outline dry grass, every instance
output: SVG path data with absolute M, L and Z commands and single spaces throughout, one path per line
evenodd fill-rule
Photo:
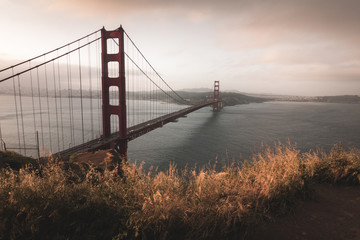
M 277 143 L 273 148 L 265 147 L 264 150 L 239 166 L 232 165 L 224 166 L 222 171 L 215 171 L 215 166 L 206 166 L 201 169 L 185 169 L 180 171 L 172 164 L 167 172 L 146 172 L 135 164 L 122 164 L 122 177 L 118 176 L 118 169 L 101 171 L 91 167 L 83 168 L 79 165 L 66 165 L 49 158 L 49 162 L 36 168 L 28 166 L 16 171 L 9 168 L 2 169 L 0 173 L 0 235 L 5 239 L 65 239 L 131 239 L 138 238 L 157 239 L 224 238 L 236 232 L 245 232 L 246 228 L 262 220 L 287 212 L 293 208 L 295 200 L 306 195 L 312 181 L 324 181 L 334 183 L 342 182 L 356 184 L 360 184 L 360 152 L 356 149 L 344 150 L 341 144 L 335 145 L 328 155 L 320 151 L 301 154 L 293 145 Z

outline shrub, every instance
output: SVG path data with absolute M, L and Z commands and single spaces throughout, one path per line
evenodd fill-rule
M 306 195 L 312 182 L 317 181 L 323 182 L 360 184 L 360 152 L 356 149 L 345 150 L 341 144 L 335 145 L 328 155 L 320 150 L 301 154 L 293 145 L 277 143 L 274 148 L 266 147 L 248 161 L 238 164 L 234 163 L 223 167 L 222 171 L 216 171 L 216 166 L 205 166 L 199 169 L 186 168 L 180 171 L 174 164 L 170 164 L 169 169 L 164 172 L 150 171 L 146 172 L 142 169 L 142 165 L 123 163 L 119 172 L 118 167 L 99 171 L 96 167 L 58 162 L 50 157 L 48 162 L 34 166 L 30 165 L 14 170 L 9 167 L 0 170 L 0 235 L 5 239 L 113 239 L 132 239 L 136 238 L 159 239 L 184 239 L 224 238 L 230 234 L 243 231 L 259 222 L 287 212 L 292 209 L 296 200 Z

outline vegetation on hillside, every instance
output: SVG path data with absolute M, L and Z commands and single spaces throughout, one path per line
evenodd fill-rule
M 140 165 L 123 163 L 120 177 L 117 169 L 100 171 L 90 166 L 62 163 L 55 160 L 50 156 L 48 162 L 35 167 L 30 165 L 15 170 L 10 167 L 2 168 L 0 172 L 0 236 L 4 239 L 156 239 L 181 239 L 222 238 L 238 232 L 244 233 L 248 227 L 258 222 L 286 212 L 294 208 L 295 201 L 308 195 L 311 191 L 311 184 L 316 181 L 320 182 L 360 184 L 360 151 L 356 149 L 345 150 L 341 144 L 335 145 L 329 153 L 318 151 L 301 153 L 292 145 L 279 143 L 273 148 L 267 147 L 248 161 L 223 166 L 222 171 L 215 171 L 215 166 L 206 166 L 200 169 L 189 169 L 180 170 L 171 164 L 167 172 L 144 172 Z M 15 160 L 20 156 L 14 155 Z
M 360 96 L 354 95 L 344 95 L 340 96 L 329 96 L 315 97 L 315 100 L 313 101 L 319 102 L 336 103 L 360 103 Z
M 220 95 L 221 99 L 223 102 L 224 106 L 232 106 L 240 104 L 259 103 L 265 102 L 270 100 L 272 100 L 267 98 L 253 97 L 238 93 L 228 92 L 221 92 Z M 212 92 L 185 92 L 180 91 L 179 93 L 181 96 L 189 101 L 193 104 L 197 104 L 206 102 L 208 98 L 212 100 L 213 94 Z
M 8 167 L 14 170 L 18 170 L 22 168 L 28 164 L 30 164 L 33 166 L 38 167 L 37 161 L 35 159 L 28 157 L 23 156 L 17 153 L 10 151 L 0 151 L 0 169 L 3 169 Z
M 272 99 L 276 101 L 280 101 L 301 102 L 313 102 L 330 103 L 334 103 L 353 104 L 359 104 L 360 102 L 360 96 L 356 95 L 348 95 L 328 96 L 296 96 L 276 95 L 261 95 L 261 97 L 267 97 Z

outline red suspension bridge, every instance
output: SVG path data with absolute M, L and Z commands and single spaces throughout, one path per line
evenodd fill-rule
M 171 88 L 145 57 L 126 32 L 121 28 L 111 31 L 99 30 L 58 48 L 28 60 L 0 70 L 0 98 L 1 102 L 0 123 L 0 150 L 12 149 L 26 155 L 41 157 L 47 151 L 57 154 L 63 158 L 67 158 L 73 153 L 112 148 L 117 150 L 121 155 L 126 157 L 128 142 L 151 131 L 201 108 L 211 105 L 214 111 L 219 111 L 222 105 L 219 94 L 219 81 L 215 81 L 213 96 L 206 98 L 202 104 L 193 105 Z

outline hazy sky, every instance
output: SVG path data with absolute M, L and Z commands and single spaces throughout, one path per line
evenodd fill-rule
M 0 66 L 5 68 L 6 63 L 35 56 L 90 33 L 104 26 L 109 30 L 114 29 L 122 25 L 152 64 L 170 85 L 176 89 L 189 88 L 211 88 L 214 80 L 221 80 L 221 89 L 260 93 L 311 95 L 323 95 L 360 94 L 360 0 L 354 0 L 220 0 L 183 0 L 179 1 L 161 0 L 0 0 Z

